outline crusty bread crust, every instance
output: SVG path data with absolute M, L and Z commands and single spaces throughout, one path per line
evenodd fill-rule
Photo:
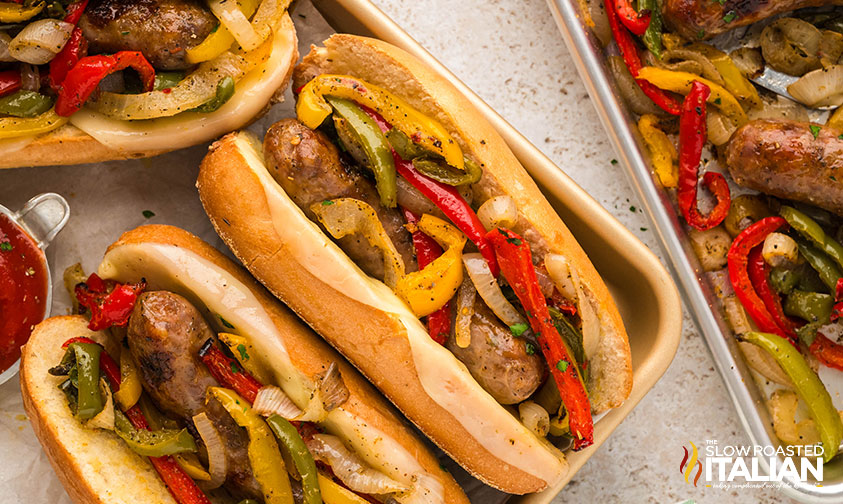
M 64 379 L 51 376 L 47 371 L 61 360 L 64 353 L 60 346 L 68 339 L 79 336 L 100 339 L 106 336 L 87 330 L 87 320 L 81 316 L 62 316 L 51 318 L 37 325 L 22 352 L 20 371 L 20 380 L 24 406 L 33 428 L 57 475 L 73 501 L 78 504 L 130 504 L 136 502 L 177 504 L 148 460 L 137 455 L 115 434 L 100 430 L 87 429 L 71 415 L 65 396 L 56 386 Z
M 55 130 L 39 136 L 20 149 L 0 149 L 0 169 L 8 168 L 81 164 L 130 159 L 137 159 L 156 156 L 173 150 L 135 150 L 113 149 L 101 143 L 88 134 L 68 122 Z M 280 102 L 288 84 L 295 64 L 299 55 L 295 47 L 286 63 L 288 68 L 283 83 L 257 115 L 236 126 L 232 129 L 244 128 L 265 114 L 276 103 Z M 199 139 L 195 144 L 212 140 L 228 131 L 209 130 L 204 138 Z M 280 26 L 283 29 L 292 31 L 295 46 L 295 26 L 286 15 Z
M 453 478 L 441 468 L 436 458 L 376 390 L 331 348 L 257 283 L 250 275 L 221 253 L 200 239 L 184 230 L 170 226 L 147 225 L 125 233 L 107 251 L 111 251 L 124 245 L 155 243 L 176 246 L 190 251 L 228 272 L 252 292 L 281 334 L 293 365 L 311 378 L 325 371 L 332 362 L 336 361 L 350 397 L 341 407 L 394 440 L 415 457 L 423 469 L 442 483 L 446 503 L 468 504 L 467 497 Z M 88 335 L 83 317 L 56 317 L 39 324 L 25 349 L 21 369 L 22 391 L 26 408 L 38 436 L 65 487 L 77 503 L 124 502 L 168 502 L 173 502 L 168 493 L 167 498 L 134 499 L 140 494 L 128 492 L 112 495 L 115 485 L 104 487 L 108 494 L 95 484 L 96 478 L 80 469 L 80 449 L 73 437 L 63 434 L 68 427 L 86 434 L 85 442 L 91 445 L 94 453 L 107 450 L 110 457 L 116 449 L 129 452 L 141 465 L 145 464 L 157 483 L 163 487 L 160 479 L 146 461 L 134 455 L 117 437 L 105 432 L 85 430 L 70 414 L 63 395 L 45 372 L 62 358 L 61 343 L 76 334 Z M 119 446 L 99 446 L 112 437 Z M 53 338 L 42 337 L 42 333 L 54 327 Z M 65 319 L 72 320 L 76 324 L 71 332 Z M 126 472 L 131 474 L 139 464 L 134 464 Z M 50 410 L 38 405 L 49 402 Z
M 284 242 L 275 230 L 261 181 L 252 172 L 231 135 L 213 145 L 200 170 L 197 185 L 203 205 L 220 237 L 249 270 L 265 285 L 345 355 L 421 429 L 456 460 L 484 482 L 508 492 L 521 494 L 539 491 L 548 483 L 496 458 L 449 413 L 425 393 L 412 359 L 406 329 L 396 318 L 339 292 L 308 271 L 290 252 L 297 244 Z M 584 252 L 498 134 L 452 85 L 413 57 L 381 41 L 347 35 L 334 35 L 325 42 L 325 48 L 313 48 L 294 72 L 294 89 L 321 73 L 349 74 L 390 90 L 422 112 L 442 122 L 466 153 L 484 166 L 483 180 L 474 185 L 475 201 L 506 193 L 514 198 L 521 217 L 514 230 L 524 236 L 536 251 L 562 253 L 576 270 L 589 295 L 597 303 L 604 333 L 590 366 L 593 372 L 590 387 L 594 413 L 622 404 L 631 389 L 632 374 L 629 347 L 619 313 L 607 289 Z

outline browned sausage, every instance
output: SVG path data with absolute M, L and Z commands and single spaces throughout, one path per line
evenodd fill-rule
M 264 142 L 265 154 L 270 173 L 286 192 L 311 220 L 317 221 L 315 214 L 310 209 L 311 204 L 327 200 L 342 197 L 354 198 L 368 203 L 375 209 L 386 232 L 403 258 L 408 272 L 416 270 L 417 266 L 415 261 L 411 235 L 405 230 L 403 218 L 398 210 L 382 207 L 374 184 L 360 173 L 342 161 L 336 147 L 323 133 L 311 130 L 295 119 L 285 119 L 273 125 L 266 134 Z M 381 252 L 370 245 L 366 239 L 358 236 L 347 236 L 337 241 L 340 246 L 356 264 L 368 274 L 380 280 L 384 278 L 383 258 Z
M 816 139 L 809 123 L 783 120 L 757 120 L 744 125 L 733 134 L 726 151 L 726 161 L 730 174 L 737 184 L 777 197 L 799 201 L 818 206 L 843 216 L 843 141 L 839 137 L 843 132 L 819 125 Z
M 205 404 L 206 388 L 219 385 L 198 358 L 198 350 L 208 338 L 213 338 L 214 334 L 197 309 L 183 297 L 166 291 L 153 291 L 142 294 L 136 303 L 128 324 L 127 337 L 130 350 L 138 365 L 144 389 L 164 413 L 182 419 L 192 427 L 191 420 L 196 414 L 204 412 L 218 430 L 224 442 L 228 468 L 226 487 L 244 496 L 258 498 L 262 495 L 259 487 L 252 474 L 247 450 L 248 436 L 244 429 L 238 426 L 222 406 L 214 399 Z
M 204 2 L 196 0 L 91 0 L 79 24 L 93 52 L 116 52 L 122 50 L 133 50 L 142 52 L 154 67 L 161 70 L 173 70 L 186 69 L 191 66 L 185 59 L 185 50 L 202 42 L 218 25 L 217 19 L 205 6 Z
M 527 399 L 541 384 L 544 371 L 542 358 L 538 355 L 527 355 L 525 341 L 514 336 L 508 327 L 504 325 L 478 296 L 475 301 L 470 333 L 471 341 L 468 347 L 464 348 L 457 346 L 453 334 L 446 342 L 447 347 L 467 368 L 480 385 L 501 404 L 515 404 Z
M 745 26 L 777 14 L 807 7 L 843 4 L 843 0 L 727 0 L 723 1 L 713 0 L 666 0 L 663 4 L 663 14 L 668 26 L 687 39 L 709 38 L 737 27 Z

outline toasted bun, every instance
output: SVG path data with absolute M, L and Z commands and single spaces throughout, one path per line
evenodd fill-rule
M 249 318 L 265 319 L 271 323 L 274 334 L 250 334 L 250 342 L 256 349 L 256 357 L 276 377 L 298 373 L 306 380 L 324 372 L 331 363 L 336 362 L 349 394 L 349 399 L 330 413 L 321 424 L 328 432 L 339 436 L 365 459 L 394 478 L 395 474 L 411 466 L 417 472 L 400 475 L 405 482 L 417 474 L 434 479 L 431 487 L 439 490 L 447 503 L 467 504 L 468 500 L 456 481 L 443 470 L 433 455 L 374 388 L 332 349 L 268 293 L 243 270 L 215 249 L 190 233 L 173 226 L 141 226 L 124 234 L 107 251 L 99 272 L 105 277 L 126 281 L 148 280 L 151 289 L 164 288 L 186 296 L 200 306 L 245 328 L 234 307 L 230 313 L 195 286 L 206 284 L 225 300 L 216 299 L 228 306 L 246 298 Z M 99 483 L 100 473 L 92 476 L 84 459 L 103 452 L 123 460 L 127 452 L 136 459 L 128 471 L 130 481 L 136 467 L 147 468 L 154 480 L 148 487 L 163 486 L 150 466 L 119 443 L 119 439 L 109 433 L 87 430 L 71 417 L 65 399 L 45 371 L 62 358 L 61 343 L 73 335 L 67 332 L 51 332 L 52 338 L 34 337 L 24 349 L 21 376 L 25 405 L 41 442 L 66 487 L 77 502 L 134 502 L 139 494 L 130 492 L 111 495 L 119 485 Z M 84 318 L 53 318 L 38 326 L 35 333 L 41 335 L 44 324 L 49 328 L 66 319 L 73 321 L 80 332 L 85 332 Z M 63 434 L 70 429 L 96 449 L 90 449 Z M 225 285 L 217 285 L 213 275 L 223 275 Z M 168 260 L 173 260 L 178 271 L 170 273 Z M 172 500 L 151 498 L 142 502 L 168 502 Z M 284 368 L 282 363 L 287 357 L 294 368 Z M 66 463 L 78 459 L 79 463 Z
M 352 362 L 430 438 L 479 479 L 506 492 L 522 494 L 539 491 L 557 482 L 568 469 L 563 456 L 544 444 L 512 418 L 498 417 L 505 410 L 480 388 L 457 359 L 417 331 L 418 324 L 401 317 L 408 311 L 394 304 L 394 294 L 380 292 L 358 268 L 347 277 L 340 274 L 356 269 L 331 269 L 348 258 L 324 252 L 336 248 L 295 206 L 260 165 L 260 147 L 242 135 L 230 135 L 213 145 L 202 165 L 197 183 L 203 205 L 219 235 L 250 271 Z M 621 404 L 631 389 L 632 372 L 626 332 L 610 294 L 584 252 L 498 134 L 451 84 L 409 54 L 377 40 L 347 35 L 333 35 L 322 48 L 313 48 L 294 72 L 295 88 L 321 73 L 348 74 L 388 89 L 445 126 L 467 154 L 484 167 L 483 179 L 473 186 L 476 202 L 504 193 L 513 197 L 521 215 L 514 230 L 526 238 L 535 250 L 563 254 L 578 274 L 585 293 L 579 301 L 594 304 L 598 317 L 600 339 L 589 365 L 592 370 L 590 389 L 595 413 Z M 459 390 L 465 410 L 476 411 L 476 420 L 453 412 L 457 406 L 446 407 L 434 397 L 437 390 Z M 440 374 L 438 386 L 431 385 L 429 372 L 417 365 L 417 355 L 435 358 L 434 372 Z M 508 447 L 492 445 L 501 438 L 510 442 Z M 480 426 L 494 427 L 492 435 Z
M 86 121 L 76 124 L 73 120 L 57 129 L 39 136 L 30 141 L 14 139 L 7 141 L 8 145 L 0 145 L 0 168 L 33 166 L 68 165 L 149 157 L 209 141 L 229 132 L 246 126 L 269 110 L 272 105 L 280 100 L 289 82 L 293 67 L 298 58 L 297 41 L 294 25 L 288 15 L 284 15 L 272 33 L 278 42 L 277 57 L 266 67 L 271 67 L 271 72 L 261 68 L 256 69 L 246 85 L 239 86 L 231 100 L 218 110 L 210 114 L 186 113 L 170 118 L 132 122 L 107 119 L 87 112 L 90 116 Z M 128 131 L 118 135 L 120 127 L 125 127 Z M 87 114 L 84 109 L 78 114 Z M 248 74 L 241 81 L 248 79 Z
M 80 316 L 62 316 L 51 318 L 37 325 L 22 353 L 20 371 L 20 380 L 24 406 L 33 428 L 57 475 L 73 501 L 78 504 L 130 504 L 136 502 L 152 502 L 164 504 L 175 504 L 175 501 L 148 460 L 135 454 L 120 438 L 113 433 L 85 428 L 70 412 L 65 396 L 56 386 L 64 379 L 50 376 L 47 371 L 61 361 L 64 352 L 60 346 L 71 337 L 88 337 L 102 341 L 106 336 L 102 333 L 91 332 L 87 328 L 87 320 Z

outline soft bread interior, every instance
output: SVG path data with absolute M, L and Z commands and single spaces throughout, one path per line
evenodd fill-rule
M 316 375 L 324 372 L 333 361 L 337 363 L 351 398 L 328 414 L 318 425 L 340 438 L 369 464 L 392 478 L 413 488 L 412 492 L 397 497 L 398 502 L 466 502 L 465 496 L 454 480 L 441 469 L 433 456 L 387 406 L 372 387 L 339 356 L 288 311 L 284 309 L 247 275 L 217 251 L 189 233 L 169 226 L 145 226 L 125 234 L 108 250 L 99 269 L 100 276 L 124 282 L 145 278 L 151 289 L 166 289 L 186 297 L 208 313 L 207 320 L 220 331 L 231 332 L 248 337 L 254 349 L 253 355 L 275 378 L 275 384 L 281 387 L 301 409 L 306 409 L 316 385 Z
M 274 28 L 271 42 L 272 48 L 269 58 L 238 81 L 232 98 L 219 109 L 211 113 L 184 112 L 172 117 L 139 121 L 128 121 L 111 119 L 85 107 L 70 117 L 70 123 L 44 135 L 0 142 L 0 168 L 23 166 L 64 165 L 146 157 L 206 142 L 229 132 L 245 126 L 268 110 L 271 105 L 280 100 L 290 78 L 293 66 L 298 58 L 296 31 L 289 15 L 285 14 Z
M 70 338 L 79 336 L 102 340 L 106 335 L 88 331 L 86 319 L 80 316 L 52 317 L 37 325 L 22 353 L 20 377 L 24 406 L 33 428 L 57 475 L 74 502 L 78 504 L 132 504 L 138 502 L 177 504 L 150 463 L 130 450 L 122 439 L 110 432 L 85 428 L 71 413 L 64 395 L 56 386 L 64 379 L 48 375 L 48 369 L 58 364 L 64 354 L 61 345 Z
M 542 257 L 549 253 L 563 255 L 579 277 L 583 293 L 577 300 L 577 304 L 586 303 L 596 312 L 598 316 L 591 322 L 597 327 L 585 327 L 584 331 L 596 336 L 595 351 L 589 358 L 590 377 L 588 385 L 593 413 L 597 414 L 621 404 L 629 395 L 632 385 L 631 357 L 626 331 L 611 294 L 581 247 L 499 135 L 474 107 L 447 81 L 430 68 L 402 50 L 378 40 L 337 33 L 325 41 L 323 47 L 314 47 L 293 72 L 293 88 L 297 89 L 319 74 L 348 74 L 389 90 L 423 113 L 438 120 L 449 132 L 465 153 L 483 168 L 483 178 L 472 186 L 475 204 L 504 193 L 513 198 L 519 211 L 519 220 L 513 230 L 528 240 L 535 255 Z

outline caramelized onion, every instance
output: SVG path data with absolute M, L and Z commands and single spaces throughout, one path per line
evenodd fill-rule
M 519 414 L 522 424 L 540 438 L 545 437 L 549 430 L 550 419 L 549 414 L 543 407 L 536 403 L 528 400 L 521 403 L 518 408 Z
M 463 262 L 471 280 L 481 297 L 500 320 L 509 326 L 526 323 L 526 321 L 510 302 L 506 299 L 496 279 L 492 274 L 486 261 L 479 253 L 463 254 Z
M 244 50 L 248 51 L 253 49 L 259 45 L 262 41 L 259 35 L 244 14 L 236 1 L 228 0 L 209 0 L 208 3 L 210 9 L 219 20 L 222 25 L 229 31 Z
M 325 411 L 329 412 L 343 404 L 349 397 L 349 392 L 343 381 L 336 362 L 332 362 L 322 378 L 319 388 L 321 398 Z
M 203 485 L 206 489 L 214 489 L 220 487 L 224 481 L 227 471 L 227 461 L 224 444 L 219 432 L 204 412 L 193 416 L 193 422 L 196 429 L 206 448 L 208 456 L 208 472 L 211 478 L 207 483 Z
M 260 415 L 266 417 L 276 414 L 287 420 L 293 420 L 299 418 L 303 412 L 280 388 L 272 385 L 268 385 L 261 388 L 258 392 L 252 408 Z
M 115 419 L 114 404 L 111 391 L 104 378 L 100 378 L 99 386 L 100 392 L 105 398 L 105 404 L 102 410 L 92 418 L 85 422 L 85 426 L 88 428 L 96 428 L 108 430 L 114 430 Z
M 425 214 L 429 214 L 442 219 L 447 219 L 442 211 L 429 199 L 402 177 L 396 177 L 398 205 L 420 216 Z
M 306 442 L 308 448 L 315 458 L 329 465 L 334 474 L 350 489 L 356 492 L 371 494 L 385 494 L 406 491 L 410 488 L 394 480 L 385 474 L 366 465 L 359 456 L 352 452 L 335 436 L 324 434 L 316 434 Z
M 37 65 L 46 64 L 62 49 L 69 39 L 74 26 L 70 23 L 48 18 L 38 20 L 29 24 L 10 41 L 8 49 L 10 53 L 16 60 Z
M 817 69 L 806 74 L 787 87 L 788 93 L 799 102 L 809 107 L 843 106 L 843 65 L 837 64 L 824 69 Z
M 510 228 L 514 227 L 518 218 L 517 208 L 513 199 L 507 195 L 501 195 L 489 199 L 482 204 L 477 211 L 477 215 L 486 230 L 492 230 L 499 227 Z
M 654 104 L 651 99 L 647 97 L 637 84 L 620 56 L 608 56 L 607 63 L 617 83 L 620 94 L 623 99 L 633 112 L 641 115 L 646 114 L 663 114 L 663 111 Z
M 462 348 L 466 348 L 470 345 L 471 339 L 471 321 L 474 314 L 474 305 L 476 297 L 476 290 L 473 283 L 469 278 L 465 278 L 457 294 L 457 303 L 455 323 L 455 342 L 458 347 Z

